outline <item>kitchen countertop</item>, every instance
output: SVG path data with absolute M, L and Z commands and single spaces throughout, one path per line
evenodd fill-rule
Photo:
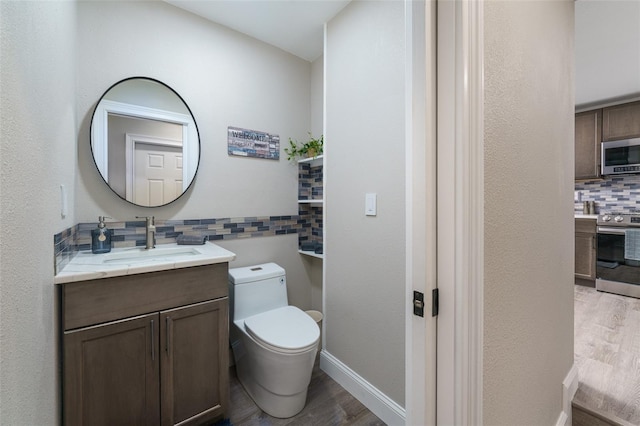
M 597 214 L 589 215 L 591 214 L 579 214 L 577 213 L 573 216 L 577 219 L 590 219 L 597 220 L 598 216 Z
M 203 245 L 179 245 L 175 243 L 158 245 L 155 249 L 146 250 L 142 247 L 120 248 L 104 254 L 94 254 L 89 251 L 78 252 L 74 258 L 54 277 L 54 284 L 62 284 L 81 281 L 136 274 L 206 265 L 231 261 L 235 258 L 235 254 L 211 242 L 207 242 Z

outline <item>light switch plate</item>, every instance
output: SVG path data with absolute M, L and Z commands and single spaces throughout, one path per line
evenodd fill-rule
M 365 196 L 365 215 L 368 216 L 376 216 L 377 214 L 377 194 L 375 193 L 366 193 Z

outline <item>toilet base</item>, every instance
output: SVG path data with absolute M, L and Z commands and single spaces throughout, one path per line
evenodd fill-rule
M 277 395 L 270 392 L 251 379 L 243 377 L 246 370 L 237 365 L 237 372 L 239 380 L 249 395 L 260 409 L 272 417 L 281 418 L 290 418 L 302 411 L 305 406 L 308 388 L 299 393 L 294 395 Z
M 304 352 L 293 355 L 281 354 L 275 354 L 258 344 L 245 333 L 241 333 L 241 339 L 232 343 L 232 345 L 238 379 L 249 395 L 260 409 L 271 416 L 279 418 L 287 418 L 292 417 L 302 411 L 306 403 L 306 399 L 317 348 L 314 347 Z

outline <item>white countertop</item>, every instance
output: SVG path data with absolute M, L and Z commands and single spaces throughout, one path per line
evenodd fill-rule
M 147 251 L 142 247 L 137 247 L 114 249 L 110 252 L 105 254 L 94 254 L 89 251 L 78 252 L 74 258 L 54 277 L 54 284 L 62 284 L 81 281 L 151 272 L 228 262 L 235 259 L 235 254 L 211 242 L 207 242 L 203 245 L 193 245 L 163 244 Z
M 597 220 L 598 216 L 597 214 L 589 215 L 591 214 L 574 214 L 574 217 L 577 219 L 592 219 Z

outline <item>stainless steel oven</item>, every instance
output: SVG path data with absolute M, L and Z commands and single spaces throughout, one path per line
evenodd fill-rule
M 625 257 L 625 251 L 627 230 L 636 228 L 640 229 L 640 214 L 605 213 L 598 216 L 597 223 L 597 252 L 596 275 L 596 289 L 602 291 L 640 298 L 640 261 Z

